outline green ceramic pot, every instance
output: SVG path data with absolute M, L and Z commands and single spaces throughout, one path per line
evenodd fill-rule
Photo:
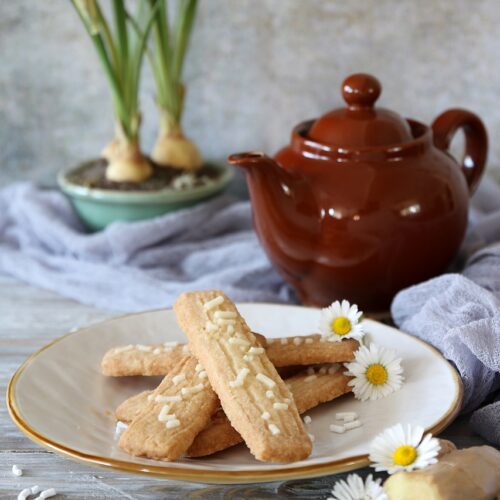
M 70 199 L 77 213 L 88 228 L 95 231 L 99 230 L 116 221 L 137 221 L 156 217 L 171 212 L 194 205 L 216 195 L 226 188 L 233 176 L 233 170 L 230 166 L 211 165 L 220 170 L 221 175 L 205 185 L 182 190 L 175 190 L 170 188 L 154 191 L 126 191 L 92 188 L 79 185 L 70 181 L 69 177 L 79 170 L 85 169 L 92 161 L 81 164 L 72 170 L 60 172 L 57 179 L 60 188 Z

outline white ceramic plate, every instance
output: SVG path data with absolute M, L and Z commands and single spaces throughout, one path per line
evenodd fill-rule
M 171 310 L 160 310 L 121 317 L 100 323 L 66 335 L 52 342 L 31 356 L 14 374 L 8 388 L 8 407 L 13 420 L 31 439 L 52 450 L 81 461 L 128 471 L 185 480 L 218 483 L 243 483 L 318 476 L 366 466 L 370 440 L 381 430 L 398 422 L 419 424 L 435 434 L 446 427 L 459 411 L 462 395 L 462 387 L 456 371 L 436 350 L 424 343 L 395 329 L 374 321 L 365 320 L 370 341 L 396 350 L 403 359 L 406 382 L 401 390 L 382 400 L 363 403 L 348 395 L 307 412 L 312 418 L 309 432 L 315 435 L 313 453 L 307 460 L 289 464 L 269 464 L 256 461 L 243 444 L 205 459 L 185 459 L 168 463 L 133 457 L 118 449 L 112 412 L 123 400 L 144 389 L 154 387 L 161 379 L 141 377 L 115 379 L 102 376 L 99 369 L 102 356 L 111 347 L 123 344 L 186 341 Z M 269 337 L 315 333 L 320 310 L 305 307 L 264 304 L 240 304 L 239 309 L 252 329 Z M 330 433 L 329 426 L 338 411 L 357 411 L 364 426 L 339 435 Z

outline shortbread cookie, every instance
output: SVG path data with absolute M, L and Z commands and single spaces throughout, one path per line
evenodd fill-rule
M 350 379 L 338 365 L 332 365 L 328 367 L 324 367 L 316 370 L 314 374 L 306 370 L 285 381 L 291 391 L 299 413 L 304 413 L 320 404 L 334 399 L 353 390 L 347 383 Z M 208 426 L 197 435 L 193 443 L 187 452 L 187 456 L 194 457 L 207 456 L 235 445 L 243 441 L 240 435 L 232 426 L 222 410 L 219 410 L 212 418 Z
M 308 365 L 338 362 L 347 362 L 352 360 L 359 344 L 355 339 L 348 339 L 337 342 L 324 341 L 320 335 L 286 337 L 275 339 L 266 339 L 261 335 L 255 334 L 261 346 L 266 349 L 266 353 L 275 367 L 283 368 L 295 365 Z M 102 373 L 107 376 L 164 376 L 176 364 L 186 352 L 188 345 L 175 345 L 168 344 L 144 345 L 131 345 L 117 347 L 108 351 L 103 358 L 101 365 Z
M 219 406 L 218 398 L 211 388 L 205 372 L 193 356 L 186 355 L 163 380 L 156 390 L 148 397 L 149 401 L 145 408 L 136 416 L 120 437 L 119 446 L 127 452 L 133 455 L 162 460 L 174 460 L 184 455 L 196 436 L 208 423 L 211 417 Z
M 152 395 L 154 391 L 144 391 L 140 393 L 127 399 L 120 404 L 116 409 L 114 413 L 116 420 L 122 422 L 129 423 L 135 418 L 143 411 L 146 406 L 148 402 L 148 396 Z
M 318 364 L 350 361 L 354 359 L 354 354 L 359 347 L 359 343 L 354 339 L 347 339 L 336 342 L 332 342 L 324 339 L 321 335 L 315 334 L 315 335 L 287 337 L 266 340 L 265 348 L 267 355 L 276 368 L 295 365 L 313 365 Z
M 278 374 L 275 368 L 232 302 L 220 291 L 184 292 L 173 305 L 179 325 L 188 336 L 190 349 L 206 370 L 212 387 L 219 397 L 221 405 L 234 428 L 241 434 L 251 452 L 258 460 L 276 462 L 287 462 L 305 459 L 310 454 L 312 446 L 294 402 L 290 391 Z
M 101 362 L 101 371 L 103 375 L 116 377 L 121 376 L 164 376 L 186 356 L 189 352 L 187 344 L 181 344 L 178 342 L 167 342 L 163 344 L 144 345 L 142 344 L 131 344 L 110 349 L 104 356 Z
M 101 362 L 101 371 L 103 375 L 116 377 L 129 376 L 165 376 L 189 351 L 188 345 L 174 341 L 161 344 L 152 344 L 148 345 L 140 344 L 130 344 L 113 348 L 106 352 Z M 266 339 L 261 334 L 254 333 L 259 343 L 265 345 Z

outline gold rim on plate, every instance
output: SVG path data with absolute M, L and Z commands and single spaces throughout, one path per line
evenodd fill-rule
M 83 453 L 52 440 L 33 429 L 22 417 L 15 400 L 16 384 L 25 369 L 37 356 L 57 343 L 69 337 L 80 333 L 95 326 L 91 325 L 65 334 L 53 340 L 33 353 L 15 372 L 8 383 L 6 400 L 9 413 L 14 423 L 28 438 L 51 451 L 85 464 L 90 464 L 119 471 L 185 481 L 218 484 L 236 484 L 310 478 L 345 472 L 364 467 L 369 465 L 368 455 L 359 455 L 320 464 L 314 464 L 291 468 L 275 468 L 268 470 L 211 470 L 180 468 L 164 465 L 160 466 L 141 464 Z M 447 427 L 459 413 L 463 398 L 463 386 L 460 378 L 456 370 L 436 348 L 419 339 L 384 324 L 385 327 L 397 330 L 398 334 L 405 335 L 422 344 L 447 364 L 452 374 L 455 385 L 455 397 L 448 410 L 439 421 L 425 430 L 436 435 Z M 158 311 L 154 310 L 124 315 L 106 320 L 98 324 L 124 319 L 135 315 Z M 283 307 L 301 307 L 287 305 L 279 304 Z M 256 302 L 251 305 L 264 305 Z

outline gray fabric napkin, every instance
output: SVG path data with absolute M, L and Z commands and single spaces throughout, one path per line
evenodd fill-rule
M 272 268 L 258 242 L 252 227 L 249 202 L 237 202 L 226 195 L 191 208 L 143 222 L 113 224 L 102 232 L 87 234 L 65 196 L 57 191 L 42 190 L 29 183 L 19 183 L 3 189 L 0 193 L 0 271 L 43 288 L 49 289 L 82 302 L 104 308 L 126 311 L 135 311 L 170 306 L 181 291 L 221 287 L 235 301 L 255 301 L 288 302 L 293 300 L 291 292 Z
M 500 240 L 500 188 L 486 179 L 475 197 L 466 239 L 455 267 L 460 269 L 460 263 L 465 262 L 462 274 L 454 273 L 445 274 L 402 291 L 394 299 L 391 310 L 394 321 L 402 330 L 410 333 L 437 347 L 457 368 L 461 375 L 464 385 L 464 397 L 463 412 L 469 412 L 483 406 L 472 414 L 471 423 L 474 429 L 486 439 L 500 447 L 500 396 L 497 392 L 500 388 L 500 243 L 491 243 Z

